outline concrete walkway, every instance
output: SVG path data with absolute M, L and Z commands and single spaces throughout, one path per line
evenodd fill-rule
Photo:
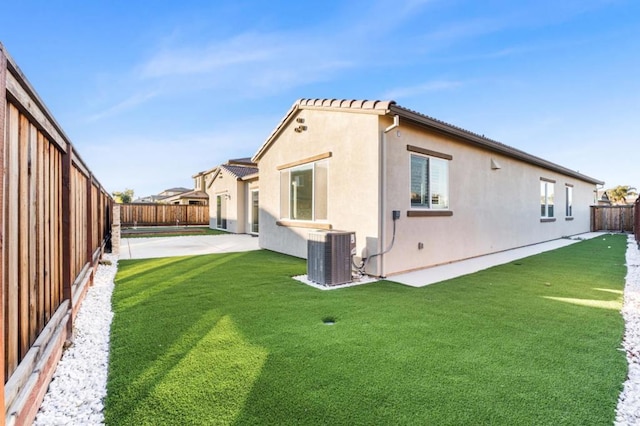
M 544 252 L 567 246 L 578 242 L 582 240 L 600 237 L 606 238 L 607 232 L 596 232 L 592 233 L 587 233 L 574 236 L 569 239 L 560 239 L 488 255 L 478 257 L 443 265 L 390 276 L 386 279 L 402 284 L 414 287 L 423 287 L 434 283 L 469 274 L 498 265 L 507 263 Z
M 121 238 L 120 253 L 120 259 L 124 260 L 196 255 L 215 253 L 250 251 L 259 249 L 258 238 L 243 234 L 226 234 L 220 235 L 185 236 L 173 237 L 135 238 Z

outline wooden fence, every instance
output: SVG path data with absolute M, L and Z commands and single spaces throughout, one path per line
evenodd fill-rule
M 209 225 L 209 206 L 199 205 L 179 205 L 139 203 L 141 204 L 123 204 L 120 206 L 121 210 L 121 225 L 124 227 L 147 226 L 177 226 L 200 225 Z
M 619 205 L 614 206 L 591 206 L 591 228 L 592 232 L 599 231 L 634 232 L 634 223 L 636 220 L 634 210 L 636 210 L 633 205 Z
M 98 261 L 110 234 L 112 199 L 87 168 L 60 127 L 0 42 L 0 206 L 0 255 L 2 262 L 0 273 L 0 328 L 2 332 L 0 343 L 0 371 L 3 375 L 0 391 L 0 406 L 4 411 L 0 424 L 30 424 L 34 418 L 62 353 L 65 342 L 71 339 L 73 322 L 81 302 L 92 280 Z

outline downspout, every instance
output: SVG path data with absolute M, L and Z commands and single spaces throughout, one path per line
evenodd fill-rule
M 386 134 L 391 131 L 399 127 L 399 115 L 393 115 L 393 124 L 384 129 L 381 133 L 381 151 L 380 166 L 381 170 L 380 189 L 379 233 L 380 237 L 379 250 L 378 252 L 381 253 L 377 267 L 377 275 L 384 278 L 384 247 L 386 247 L 386 222 L 388 219 L 386 215 L 387 178 L 386 177 L 387 172 L 386 143 Z

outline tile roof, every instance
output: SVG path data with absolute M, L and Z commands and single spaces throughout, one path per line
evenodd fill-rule
M 251 157 L 243 157 L 245 158 L 231 159 L 225 164 L 234 165 L 256 166 L 256 164 L 251 161 Z
M 182 187 L 175 187 L 173 188 L 165 189 L 165 190 L 161 192 L 185 192 L 190 191 L 193 189 Z
M 295 103 L 301 107 L 316 107 L 337 108 L 354 109 L 377 110 L 387 111 L 391 105 L 395 105 L 395 101 L 365 100 L 341 99 L 300 99 Z
M 226 164 L 219 166 L 223 169 L 226 170 L 234 176 L 240 179 L 251 174 L 258 173 L 258 167 L 239 166 L 235 165 Z

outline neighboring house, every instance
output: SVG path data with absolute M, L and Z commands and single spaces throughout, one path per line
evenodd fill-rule
M 208 205 L 209 201 L 208 195 L 203 191 L 194 190 L 190 190 L 183 193 L 159 199 L 158 201 L 159 203 L 168 204 L 191 205 Z
M 167 189 L 158 194 L 139 198 L 133 201 L 133 203 L 154 203 L 165 204 L 188 205 L 208 205 L 208 195 L 202 190 L 198 188 L 192 190 L 188 188 L 179 187 Z
M 192 189 L 180 187 L 165 190 L 159 194 L 156 199 L 157 203 L 167 204 L 188 205 L 208 205 L 209 200 L 208 195 L 204 191 L 197 189 Z
M 134 202 L 131 203 L 155 203 L 159 202 L 159 199 L 164 198 L 157 195 L 150 195 L 152 196 L 148 196 L 140 197 L 132 201 Z
M 259 200 L 258 183 L 258 169 L 249 157 L 232 160 L 211 170 L 210 180 L 206 179 L 206 191 L 210 200 L 210 228 L 225 230 L 232 233 L 258 234 L 259 224 L 258 204 Z
M 605 189 L 601 189 L 597 190 L 597 205 L 604 206 L 610 205 L 612 204 L 607 193 Z
M 179 187 L 174 187 L 176 188 L 172 188 L 166 189 L 158 194 L 156 196 L 161 199 L 175 196 L 188 192 L 193 190 L 189 188 Z
M 294 104 L 251 160 L 258 164 L 260 179 L 260 247 L 306 258 L 308 234 L 316 230 L 340 230 L 356 232 L 357 263 L 367 257 L 366 272 L 378 277 L 460 260 L 590 231 L 590 208 L 600 181 L 511 147 L 400 106 L 393 101 L 326 100 L 301 99 Z

